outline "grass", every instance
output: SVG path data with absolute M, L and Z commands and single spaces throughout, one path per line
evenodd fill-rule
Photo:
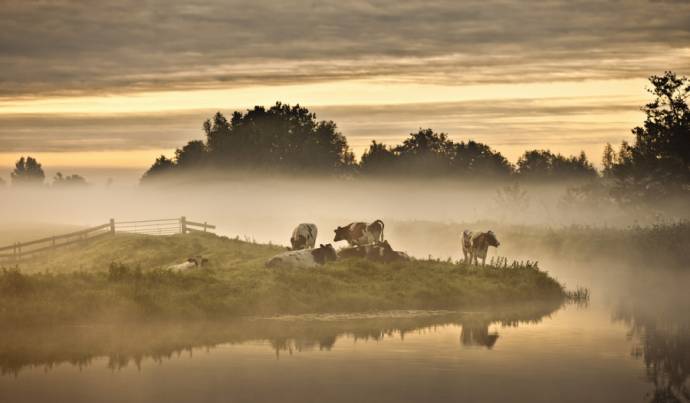
M 0 319 L 1 323 L 30 325 L 104 323 L 123 320 L 231 318 L 241 316 L 336 312 L 359 312 L 398 309 L 451 309 L 519 302 L 564 300 L 565 292 L 559 283 L 530 262 L 509 265 L 502 261 L 493 266 L 480 267 L 437 260 L 420 260 L 390 264 L 381 264 L 357 259 L 339 261 L 318 269 L 267 269 L 263 264 L 269 257 L 285 249 L 269 245 L 261 245 L 207 234 L 162 237 L 123 235 L 97 240 L 81 248 L 66 249 L 32 262 L 19 270 L 3 269 L 0 273 Z M 210 259 L 209 267 L 187 272 L 175 272 L 164 268 L 194 254 L 201 254 Z

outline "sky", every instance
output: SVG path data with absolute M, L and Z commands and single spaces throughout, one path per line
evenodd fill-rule
M 358 156 L 373 139 L 396 145 L 411 132 L 428 127 L 447 133 L 454 140 L 472 139 L 489 144 L 514 162 L 525 149 L 546 148 L 568 155 L 584 150 L 597 163 L 605 143 L 631 139 L 630 130 L 645 119 L 640 107 L 650 100 L 646 78 L 668 70 L 690 75 L 690 1 L 676 0 L 627 1 L 527 0 L 435 1 L 431 0 L 267 1 L 120 0 L 116 2 L 56 0 L 0 0 L 0 166 L 11 166 L 20 155 L 35 155 L 44 166 L 84 172 L 89 170 L 126 169 L 142 173 L 160 153 L 169 155 L 190 140 L 203 138 L 202 122 L 218 110 L 224 113 L 280 102 L 307 106 L 319 119 L 334 120 Z

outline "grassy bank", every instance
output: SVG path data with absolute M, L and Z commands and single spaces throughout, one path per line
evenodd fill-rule
M 557 282 L 532 264 L 481 267 L 430 260 L 421 260 L 391 264 L 381 264 L 360 260 L 344 260 L 316 269 L 268 269 L 263 266 L 265 259 L 284 249 L 275 246 L 261 245 L 205 234 L 164 237 L 122 235 L 99 240 L 82 248 L 62 251 L 35 261 L 20 270 L 6 269 L 0 273 L 0 321 L 7 324 L 53 324 L 106 322 L 125 319 L 194 319 L 325 312 L 356 312 L 395 309 L 451 309 L 491 304 L 562 300 L 566 294 Z M 209 257 L 210 265 L 202 269 L 185 272 L 173 272 L 163 267 L 195 254 Z M 66 267 L 70 261 L 74 267 Z

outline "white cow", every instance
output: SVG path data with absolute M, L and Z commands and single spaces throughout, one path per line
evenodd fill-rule
M 305 223 L 301 223 L 294 229 L 290 240 L 292 246 L 291 250 L 298 250 L 310 248 L 314 248 L 318 231 L 316 224 Z
M 270 268 L 283 267 L 311 268 L 323 265 L 330 261 L 334 261 L 338 258 L 335 250 L 331 244 L 322 245 L 318 248 L 304 249 L 284 252 L 277 255 L 270 259 L 265 265 Z
M 169 270 L 182 271 L 190 269 L 199 268 L 208 263 L 207 259 L 200 256 L 190 257 L 184 262 L 178 264 L 172 265 L 168 267 Z

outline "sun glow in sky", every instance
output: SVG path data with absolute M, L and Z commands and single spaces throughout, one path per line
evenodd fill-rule
M 201 123 L 217 111 L 226 113 L 279 102 L 305 105 L 321 119 L 334 120 L 358 156 L 373 139 L 394 145 L 421 127 L 446 132 L 453 139 L 483 141 L 515 162 L 525 149 L 544 148 L 570 155 L 584 149 L 596 164 L 605 143 L 631 139 L 630 130 L 644 120 L 639 108 L 649 100 L 646 78 L 669 69 L 687 75 L 690 64 L 690 29 L 684 16 L 690 15 L 690 3 L 631 1 L 623 9 L 615 2 L 560 0 L 552 3 L 511 1 L 423 2 L 324 1 L 317 4 L 296 0 L 284 6 L 258 0 L 251 5 L 213 0 L 191 4 L 177 0 L 145 5 L 129 0 L 96 8 L 61 0 L 50 2 L 9 0 L 0 8 L 0 68 L 0 166 L 10 166 L 21 155 L 37 155 L 45 166 L 146 168 L 158 154 L 170 155 L 189 140 L 203 138 Z M 664 24 L 654 23 L 664 14 Z

